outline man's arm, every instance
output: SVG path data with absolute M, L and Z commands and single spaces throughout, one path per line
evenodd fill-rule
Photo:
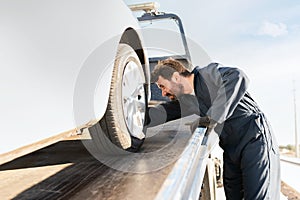
M 178 119 L 187 116 L 194 114 L 200 115 L 199 114 L 199 108 L 197 98 L 193 95 L 186 94 L 182 95 L 176 100 L 160 104 L 154 107 L 149 107 L 148 112 L 146 123 L 147 126 L 150 127 L 159 125 L 169 121 Z
M 165 103 L 159 104 L 153 107 L 149 107 L 148 110 L 146 118 L 146 123 L 147 127 L 151 127 L 159 125 L 164 123 L 168 121 L 174 120 L 180 118 L 180 108 L 178 100 L 174 100 L 174 101 L 167 102 Z

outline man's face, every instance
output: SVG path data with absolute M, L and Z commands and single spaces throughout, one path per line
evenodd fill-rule
M 174 75 L 173 75 L 170 81 L 160 76 L 159 77 L 156 83 L 159 88 L 160 88 L 162 92 L 162 96 L 165 96 L 173 100 L 177 97 L 183 94 L 184 94 L 184 88 L 183 86 L 178 79 L 175 78 Z

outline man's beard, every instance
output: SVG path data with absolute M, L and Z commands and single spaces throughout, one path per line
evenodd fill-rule
M 173 92 L 175 93 L 173 95 L 177 97 L 178 97 L 184 94 L 184 88 L 183 84 L 179 83 L 174 83 L 174 85 L 176 89 L 175 88 Z

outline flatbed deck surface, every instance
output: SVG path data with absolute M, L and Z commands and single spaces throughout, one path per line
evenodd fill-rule
M 138 158 L 134 163 L 135 167 L 144 169 L 143 170 L 134 172 L 119 171 L 103 164 L 98 160 L 93 157 L 83 144 L 81 140 L 90 140 L 89 135 L 77 136 L 71 136 L 65 140 L 57 141 L 50 145 L 0 165 L 0 199 L 145 199 L 154 199 L 165 179 L 171 170 L 174 163 L 180 156 L 185 146 L 192 134 L 190 128 L 184 123 L 194 119 L 188 117 L 149 129 L 148 136 L 145 141 L 140 152 L 134 156 Z

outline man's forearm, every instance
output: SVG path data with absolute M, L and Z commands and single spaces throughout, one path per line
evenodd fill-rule
M 146 123 L 147 127 L 151 127 L 159 125 L 167 122 L 172 120 L 179 119 L 181 116 L 180 106 L 178 100 L 174 100 L 176 101 L 172 101 L 160 104 L 154 107 L 149 107 L 148 110 L 147 114 Z
M 179 119 L 179 118 L 194 114 L 200 115 L 200 113 L 197 98 L 193 95 L 185 94 L 181 96 L 176 100 L 175 100 L 160 104 L 154 107 L 150 107 L 147 114 L 146 125 L 149 127 L 156 126 L 164 123 L 169 121 Z

